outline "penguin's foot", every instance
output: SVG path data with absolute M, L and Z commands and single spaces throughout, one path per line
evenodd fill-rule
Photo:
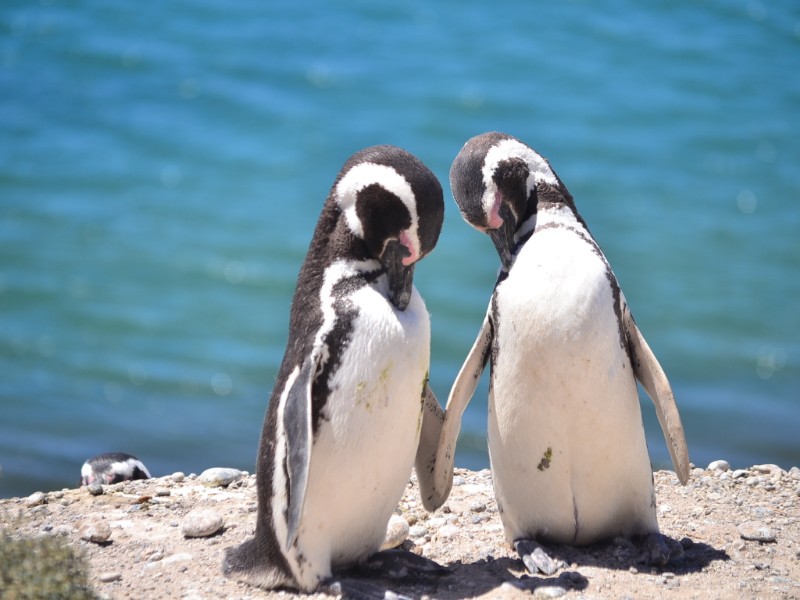
M 548 576 L 553 574 L 562 566 L 561 561 L 555 560 L 548 555 L 540 544 L 530 539 L 519 539 L 514 542 L 514 547 L 528 570 L 533 576 L 541 573 Z
M 375 553 L 363 563 L 355 568 L 358 572 L 374 577 L 380 577 L 395 580 L 411 580 L 415 581 L 428 580 L 450 574 L 450 570 L 432 560 L 402 549 L 390 549 Z
M 348 578 L 344 578 L 324 583 L 320 586 L 319 591 L 345 599 L 350 600 L 412 600 L 410 597 L 398 594 L 381 586 L 363 580 Z
M 681 543 L 660 533 L 656 532 L 647 535 L 644 539 L 641 549 L 639 562 L 656 567 L 660 567 L 665 565 L 670 561 L 679 557 L 683 554 L 683 547 Z
M 398 594 L 381 585 L 382 580 L 416 584 L 427 582 L 450 573 L 449 569 L 429 559 L 401 549 L 391 549 L 376 553 L 358 565 L 337 571 L 332 579 L 322 587 L 325 591 L 355 600 L 380 600 L 384 599 L 403 600 L 407 597 Z

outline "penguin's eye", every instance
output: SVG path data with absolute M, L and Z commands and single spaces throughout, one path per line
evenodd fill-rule
M 356 203 L 356 213 L 362 225 L 363 238 L 368 248 L 373 256 L 379 256 L 387 240 L 398 239 L 402 232 L 411 226 L 411 218 L 408 210 L 400 199 L 377 183 L 365 187 L 359 191 Z

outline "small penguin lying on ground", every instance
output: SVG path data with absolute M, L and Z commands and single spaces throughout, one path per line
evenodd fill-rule
M 681 422 L 669 382 L 637 326 L 610 265 L 576 209 L 572 196 L 544 158 L 514 137 L 500 133 L 485 133 L 469 140 L 453 162 L 450 174 L 452 193 L 466 222 L 491 237 L 503 264 L 481 330 L 451 390 L 435 464 L 434 483 L 437 498 L 446 498 L 452 482 L 453 457 L 462 415 L 488 360 L 490 364 L 488 443 L 495 492 L 507 540 L 514 545 L 530 572 L 553 573 L 558 566 L 537 543 L 584 545 L 616 537 L 644 537 L 648 563 L 661 565 L 683 550 L 678 543 L 659 534 L 652 473 L 637 394 L 637 379 L 652 399 L 679 479 L 684 485 L 689 477 L 688 451 Z
M 125 453 L 104 453 L 86 460 L 81 469 L 81 486 L 87 486 L 95 483 L 106 484 L 112 484 L 130 480 L 149 479 L 151 475 L 143 463 L 133 455 Z
M 348 595 L 370 596 L 370 587 L 359 587 L 359 581 L 339 579 L 333 589 L 333 571 L 363 564 L 378 552 L 385 535 L 387 524 L 401 497 L 415 463 L 424 497 L 432 497 L 433 464 L 444 414 L 428 386 L 430 327 L 426 306 L 413 284 L 414 264 L 434 249 L 442 225 L 444 209 L 441 185 L 431 171 L 413 155 L 395 146 L 374 146 L 356 153 L 344 164 L 326 200 L 297 282 L 290 314 L 289 337 L 263 425 L 257 464 L 258 508 L 255 537 L 227 551 L 223 572 L 227 575 L 267 589 L 284 587 L 309 592 L 325 586 L 336 591 L 347 585 Z M 382 551 L 375 565 L 396 559 L 437 573 L 442 567 L 412 554 L 397 552 L 391 556 Z

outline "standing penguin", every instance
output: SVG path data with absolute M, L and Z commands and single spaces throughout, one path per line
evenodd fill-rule
M 572 196 L 543 157 L 515 138 L 501 133 L 486 133 L 468 140 L 454 161 L 450 173 L 452 193 L 466 222 L 491 237 L 503 264 L 480 332 L 451 390 L 435 465 L 434 484 L 439 497 L 446 497 L 451 484 L 453 457 L 462 415 L 487 361 L 491 361 L 488 430 L 488 442 L 495 492 L 507 540 L 514 545 L 529 570 L 551 574 L 558 567 L 536 542 L 583 545 L 618 536 L 644 536 L 650 564 L 664 564 L 679 548 L 659 534 L 652 472 L 642 423 L 636 383 L 637 379 L 652 399 L 680 482 L 685 484 L 689 475 L 688 449 L 669 381 L 636 325 L 611 267 L 576 209 Z
M 288 341 L 263 424 L 257 467 L 258 508 L 255 537 L 226 553 L 225 574 L 268 589 L 286 587 L 310 592 L 330 578 L 334 569 L 357 565 L 379 550 L 390 518 L 403 493 L 416 460 L 422 490 L 431 488 L 431 462 L 435 456 L 443 414 L 428 385 L 430 326 L 425 304 L 412 282 L 414 264 L 434 249 L 442 225 L 444 209 L 441 185 L 431 171 L 413 155 L 395 146 L 373 146 L 356 153 L 343 166 L 325 203 L 299 276 L 291 308 Z

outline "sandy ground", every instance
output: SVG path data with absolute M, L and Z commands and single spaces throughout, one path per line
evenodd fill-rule
M 550 577 L 528 576 L 514 551 L 506 544 L 492 491 L 490 471 L 473 472 L 457 469 L 451 496 L 442 508 L 431 515 L 422 508 L 413 477 L 396 513 L 410 526 L 403 547 L 447 566 L 450 573 L 429 581 L 391 582 L 392 591 L 413 598 L 552 598 L 800 598 L 800 469 L 783 470 L 773 465 L 762 465 L 739 471 L 694 469 L 688 486 L 681 486 L 673 472 L 661 471 L 655 474 L 661 532 L 683 543 L 685 553 L 664 567 L 655 569 L 638 562 L 639 549 L 623 539 L 585 548 L 549 547 L 551 555 L 564 561 L 564 567 Z M 102 495 L 91 495 L 87 488 L 35 494 L 30 497 L 0 500 L 0 524 L 14 536 L 61 535 L 89 560 L 91 583 L 100 598 L 185 599 L 246 599 L 294 597 L 291 592 L 266 592 L 223 578 L 220 568 L 224 549 L 244 541 L 254 530 L 256 500 L 254 478 L 247 475 L 226 487 L 210 487 L 195 476 L 177 475 L 104 487 Z M 185 537 L 186 526 L 214 527 L 218 517 L 223 524 L 214 535 L 203 537 Z M 402 537 L 406 525 L 399 521 Z

